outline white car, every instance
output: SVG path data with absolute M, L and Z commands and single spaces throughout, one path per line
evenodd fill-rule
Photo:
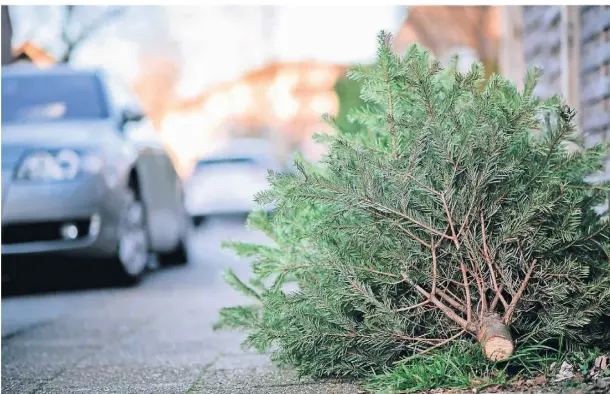
M 237 214 L 246 214 L 259 207 L 254 200 L 255 194 L 270 187 L 267 178 L 269 169 L 277 170 L 277 165 L 270 157 L 240 154 L 233 153 L 207 157 L 198 161 L 192 174 L 186 183 L 185 192 L 185 203 L 187 211 L 197 225 L 206 217 L 212 215 Z

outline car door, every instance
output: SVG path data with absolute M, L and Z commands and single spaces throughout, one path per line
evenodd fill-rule
M 176 213 L 176 183 L 168 166 L 168 158 L 163 148 L 149 143 L 139 141 L 139 156 L 137 164 L 137 168 L 144 205 L 146 209 L 151 245 L 154 252 L 169 252 L 178 246 L 182 229 L 182 224 Z
M 121 134 L 132 144 L 137 148 L 138 156 L 136 167 L 141 195 L 145 208 L 148 225 L 151 248 L 153 252 L 167 252 L 172 250 L 177 246 L 180 239 L 181 226 L 175 214 L 175 186 L 167 166 L 166 153 L 149 118 L 144 117 L 142 120 L 124 125 Z M 118 108 L 136 113 L 143 113 L 139 100 L 123 82 L 107 75 L 106 80 L 113 103 Z

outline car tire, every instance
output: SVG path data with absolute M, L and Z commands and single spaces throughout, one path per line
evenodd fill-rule
M 190 223 L 188 215 L 187 216 L 185 212 L 186 218 L 185 223 L 187 223 L 182 236 L 176 248 L 170 252 L 160 253 L 157 254 L 159 262 L 161 266 L 171 266 L 184 265 L 188 264 L 190 259 L 189 252 L 189 240 L 193 230 L 191 223 Z
M 111 271 L 113 282 L 119 285 L 126 286 L 136 285 L 140 280 L 147 268 L 150 257 L 149 246 L 149 241 L 147 230 L 146 211 L 142 202 L 133 189 L 127 189 L 126 194 L 127 201 L 119 220 L 117 249 L 115 257 L 111 261 L 112 267 Z
M 165 253 L 158 253 L 159 262 L 161 266 L 171 266 L 186 265 L 189 261 L 188 246 L 186 241 L 181 240 L 178 246 L 173 251 Z
M 205 222 L 206 218 L 205 216 L 201 215 L 194 215 L 190 216 L 190 223 L 191 223 L 193 227 L 198 228 Z
M 165 267 L 170 266 L 179 266 L 188 264 L 190 260 L 189 251 L 189 241 L 193 231 L 194 224 L 190 215 L 186 211 L 184 207 L 184 194 L 181 195 L 182 207 L 182 213 L 184 216 L 185 227 L 182 232 L 182 236 L 176 248 L 170 252 L 160 253 L 157 254 L 158 260 L 160 265 Z

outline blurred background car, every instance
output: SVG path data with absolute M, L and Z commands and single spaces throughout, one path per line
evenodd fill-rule
M 194 170 L 186 182 L 185 197 L 187 210 L 195 225 L 199 225 L 207 216 L 214 215 L 241 214 L 245 215 L 255 209 L 260 208 L 271 210 L 271 206 L 260 207 L 254 201 L 255 194 L 270 187 L 267 179 L 269 170 L 279 171 L 283 168 L 274 157 L 272 147 L 268 141 L 260 139 L 248 138 L 233 139 L 229 145 L 197 161 Z
M 98 71 L 74 70 L 66 66 L 56 66 L 44 69 L 18 64 L 2 68 L 2 257 L 17 257 L 25 255 L 54 254 L 89 258 L 89 263 L 100 262 L 119 284 L 135 284 L 147 268 L 151 253 L 158 254 L 162 263 L 184 263 L 188 260 L 187 243 L 189 223 L 184 206 L 182 183 L 167 153 L 161 145 L 148 144 L 130 139 L 134 128 L 143 127 L 144 116 L 136 104 L 119 109 L 114 98 L 119 90 L 110 88 L 109 77 Z

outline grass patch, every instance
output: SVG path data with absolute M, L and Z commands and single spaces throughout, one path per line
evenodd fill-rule
M 384 373 L 371 376 L 365 389 L 379 393 L 409 393 L 440 388 L 447 389 L 480 389 L 495 385 L 507 385 L 513 382 L 551 374 L 561 363 L 569 358 L 579 359 L 580 368 L 584 370 L 590 367 L 595 353 L 585 354 L 581 352 L 575 357 L 559 348 L 548 346 L 543 343 L 534 344 L 525 343 L 518 347 L 514 355 L 506 361 L 494 363 L 485 359 L 478 344 L 466 340 L 462 340 L 454 343 L 449 346 L 421 356 L 415 356 L 402 360 Z

